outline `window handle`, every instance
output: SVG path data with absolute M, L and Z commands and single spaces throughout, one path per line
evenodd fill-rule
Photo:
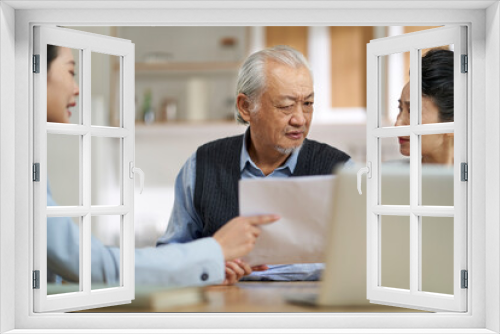
M 357 189 L 360 195 L 362 194 L 361 186 L 362 184 L 362 176 L 363 174 L 367 174 L 367 178 L 370 179 L 372 174 L 371 173 L 371 162 L 367 162 L 367 166 L 360 169 L 357 173 Z
M 136 172 L 139 176 L 140 188 L 140 194 L 142 194 L 144 187 L 145 174 L 144 173 L 140 168 L 134 167 L 134 163 L 132 160 L 129 164 L 129 177 L 132 179 L 134 179 L 134 175 Z

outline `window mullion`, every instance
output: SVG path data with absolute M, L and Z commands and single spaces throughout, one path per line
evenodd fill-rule
M 466 309 L 465 301 L 467 300 L 467 289 L 462 289 L 459 274 L 460 270 L 465 270 L 469 269 L 466 250 L 467 240 L 467 206 L 458 203 L 467 203 L 467 186 L 468 182 L 462 182 L 460 176 L 460 162 L 469 162 L 467 154 L 467 117 L 457 117 L 457 115 L 466 115 L 468 104 L 467 94 L 454 94 L 454 95 L 455 132 L 454 143 L 454 157 L 455 161 L 454 168 L 455 181 L 454 185 L 455 189 L 455 197 L 454 201 L 455 205 L 454 242 L 454 291 L 456 296 L 462 295 L 464 302 L 463 309 Z M 461 55 L 468 54 L 467 50 L 466 35 L 466 27 L 461 27 L 461 36 L 455 41 L 455 63 L 459 64 L 461 60 Z M 461 72 L 460 66 L 455 66 L 455 83 L 454 81 L 455 92 L 467 92 L 467 78 L 468 74 Z
M 86 199 L 87 190 L 84 186 L 86 175 L 89 170 L 85 169 L 84 148 L 84 139 L 87 134 L 88 136 L 88 126 L 85 126 L 90 123 L 85 119 L 83 106 L 86 106 L 87 101 L 82 100 L 79 106 L 79 111 L 80 119 L 77 127 L 81 127 L 82 132 L 78 134 L 79 136 L 79 205 L 83 208 L 90 204 Z M 87 291 L 83 289 L 88 289 L 84 284 L 84 275 L 86 262 L 84 262 L 84 252 L 85 246 L 84 238 L 85 232 L 84 230 L 85 214 L 79 216 L 79 292 Z M 83 87 L 85 73 L 84 72 L 84 59 L 83 50 L 79 49 L 79 57 L 82 61 L 79 62 L 79 67 L 78 71 L 83 75 L 79 75 L 79 85 L 82 89 L 81 93 L 84 98 L 86 95 Z M 66 124 L 57 123 L 52 125 L 56 126 L 55 130 L 62 127 L 64 131 L 65 127 L 61 126 Z M 52 124 L 47 124 L 48 130 L 51 129 Z
M 119 108 L 121 116 L 121 127 L 123 131 L 129 131 L 131 135 L 123 137 L 121 144 L 121 176 L 120 181 L 122 185 L 122 204 L 128 213 L 122 216 L 121 231 L 122 248 L 121 249 L 121 276 L 120 274 L 121 285 L 127 288 L 135 286 L 135 272 L 134 259 L 135 255 L 134 251 L 135 247 L 134 229 L 133 225 L 134 209 L 134 179 L 130 177 L 130 163 L 134 164 L 135 158 L 135 135 L 134 137 L 135 125 L 133 103 L 126 102 L 134 96 L 135 88 L 133 76 L 133 71 L 135 64 L 134 51 L 129 54 L 120 58 L 121 78 L 120 83 Z
M 91 215 L 90 210 L 83 217 L 83 230 L 81 234 L 82 241 L 80 245 L 81 263 L 83 263 L 80 274 L 80 280 L 84 282 L 82 291 L 89 294 L 91 290 Z M 83 49 L 82 86 L 81 84 L 82 105 L 82 120 L 83 126 L 87 128 L 91 126 L 91 50 L 87 48 Z M 83 135 L 82 159 L 83 181 L 82 179 L 83 201 L 83 206 L 90 209 L 91 203 L 91 134 L 88 132 Z
M 420 154 L 420 143 L 419 136 L 413 131 L 419 122 L 419 113 L 421 106 L 419 96 L 421 90 L 420 85 L 421 80 L 420 75 L 420 51 L 413 47 L 410 51 L 410 104 L 411 108 L 410 117 L 410 127 L 411 131 L 410 136 L 410 207 L 413 209 L 420 204 Z M 419 231 L 419 217 L 414 214 L 412 209 L 410 216 L 410 290 L 412 294 L 418 291 L 420 272 Z
M 419 135 L 428 135 L 437 134 L 450 133 L 454 133 L 454 125 L 453 121 L 448 123 L 443 123 L 423 124 L 417 125 L 412 128 L 412 132 Z
M 371 211 L 376 214 L 379 215 L 388 215 L 405 216 L 409 216 L 411 211 L 410 210 L 410 206 L 406 205 L 376 205 L 378 206 L 373 206 Z
M 101 205 L 97 206 L 96 205 L 92 206 L 51 206 L 46 208 L 47 217 L 80 217 L 85 215 L 89 213 L 92 215 L 122 215 L 126 214 L 130 212 L 130 206 L 128 207 L 121 205 L 116 206 L 112 205 Z
M 82 135 L 86 134 L 89 130 L 88 127 L 86 127 L 82 125 L 77 124 L 57 123 L 51 123 L 47 122 L 46 127 L 47 130 L 47 134 L 71 135 Z

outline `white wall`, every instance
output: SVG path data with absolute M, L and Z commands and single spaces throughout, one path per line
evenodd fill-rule
M 486 27 L 487 31 L 486 50 L 486 71 L 494 75 L 486 76 L 486 87 L 489 87 L 494 92 L 492 96 L 486 96 L 486 106 L 485 110 L 486 116 L 486 138 L 488 138 L 486 145 L 486 150 L 485 173 L 487 176 L 487 181 L 485 185 L 486 193 L 486 217 L 495 223 L 491 224 L 487 224 L 486 237 L 486 253 L 493 254 L 500 254 L 500 246 L 496 241 L 500 232 L 500 228 L 498 223 L 500 220 L 500 199 L 499 195 L 500 183 L 499 167 L 500 161 L 499 153 L 498 149 L 489 151 L 489 147 L 499 147 L 500 137 L 499 131 L 500 125 L 500 97 L 498 94 L 498 81 L 492 78 L 500 78 L 500 26 L 499 22 L 500 18 L 500 6 L 497 2 L 488 8 L 486 14 Z M 500 323 L 498 315 L 500 312 L 500 287 L 498 283 L 500 276 L 500 266 L 498 260 L 493 266 L 491 262 L 486 268 L 486 288 L 489 293 L 486 296 L 486 304 L 490 306 L 486 311 L 486 327 L 496 332 L 500 332 Z M 475 166 L 482 168 L 480 162 Z
M 117 27 L 117 37 L 131 40 L 136 46 L 136 63 L 160 65 L 164 64 L 192 64 L 225 63 L 236 63 L 242 61 L 247 55 L 247 27 L 184 27 Z M 201 71 L 185 70 L 167 71 L 161 70 L 136 72 L 136 118 L 142 120 L 142 106 L 145 94 L 149 89 L 152 94 L 152 108 L 157 113 L 166 99 L 174 102 L 177 107 L 177 114 L 175 120 L 218 120 L 231 118 L 237 74 L 237 67 L 230 70 L 205 70 Z M 220 41 L 226 38 L 233 38 L 237 43 L 233 46 L 222 46 Z
M 0 233 L 0 252 L 2 256 L 0 260 L 0 289 L 1 293 L 0 298 L 0 333 L 14 328 L 15 310 L 14 305 L 8 302 L 14 300 L 15 282 L 14 273 L 14 257 L 10 255 L 14 253 L 14 242 L 13 238 L 15 225 L 15 207 L 14 203 L 15 193 L 15 153 L 14 149 L 15 137 L 14 127 L 15 111 L 13 99 L 7 99 L 3 96 L 15 96 L 15 13 L 13 9 L 4 3 L 0 2 L 0 117 Z M 5 254 L 10 254 L 6 258 Z
M 227 27 L 223 26 L 219 27 L 210 26 L 206 27 L 172 26 L 167 27 L 118 27 L 118 37 L 131 40 L 136 46 L 136 62 L 142 63 L 147 62 L 152 53 L 160 53 L 167 58 L 168 62 L 186 62 L 190 63 L 195 62 L 234 62 L 246 58 L 246 27 Z M 236 39 L 236 44 L 232 47 L 223 47 L 219 44 L 221 40 L 228 37 Z
M 232 117 L 233 106 L 235 102 L 234 95 L 237 73 L 236 71 L 226 71 L 222 72 L 214 72 L 202 73 L 196 72 L 169 74 L 168 76 L 158 72 L 150 73 L 136 73 L 136 119 L 142 121 L 142 106 L 146 92 L 150 89 L 152 97 L 152 110 L 158 113 L 164 101 L 169 100 L 176 104 L 177 113 L 174 121 L 181 121 L 192 120 L 199 121 L 198 115 L 203 113 L 205 120 L 216 120 L 227 119 Z M 192 107 L 192 96 L 196 96 L 201 99 L 207 101 L 202 110 Z M 195 85 L 200 82 L 203 85 Z

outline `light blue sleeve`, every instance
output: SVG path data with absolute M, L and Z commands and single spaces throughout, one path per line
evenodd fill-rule
M 47 219 L 47 268 L 50 273 L 58 275 L 68 282 L 79 282 L 79 254 L 80 250 L 79 243 L 79 228 L 70 217 L 51 217 Z M 111 247 L 107 247 L 94 237 L 91 238 L 91 274 L 92 282 L 115 284 L 119 281 L 118 271 L 119 253 L 114 252 Z M 56 204 L 51 195 L 50 190 L 47 191 L 47 206 L 55 206 Z
M 225 266 L 222 251 L 218 243 L 212 238 L 204 238 L 183 244 L 179 243 L 161 244 L 157 247 L 152 247 L 135 250 L 135 277 L 136 285 L 153 285 L 173 287 L 221 284 L 225 277 Z M 49 271 L 60 276 L 64 279 L 71 282 L 77 282 L 79 278 L 79 227 L 69 218 L 47 218 L 47 258 Z M 120 252 L 118 248 L 106 246 L 93 236 L 92 241 L 92 282 L 116 285 L 119 281 L 119 268 Z M 47 206 L 56 205 L 48 188 L 47 197 Z M 182 170 L 178 179 L 181 183 L 184 175 Z
M 206 238 L 183 244 L 172 244 L 135 250 L 135 275 L 136 285 L 152 285 L 174 287 L 219 284 L 224 280 L 224 262 L 220 247 L 212 238 Z M 47 267 L 51 274 L 59 275 L 68 282 L 79 282 L 79 227 L 69 218 L 55 217 L 47 219 Z M 120 252 L 119 248 L 106 246 L 93 236 L 92 240 L 91 269 L 91 278 L 93 283 L 104 283 L 116 286 L 119 282 L 119 268 Z
M 135 253 L 136 285 L 155 285 L 175 287 L 188 286 L 197 286 L 219 284 L 225 279 L 225 265 L 223 256 L 219 244 L 212 238 L 204 238 L 183 244 L 177 243 L 167 244 L 149 248 L 137 249 Z

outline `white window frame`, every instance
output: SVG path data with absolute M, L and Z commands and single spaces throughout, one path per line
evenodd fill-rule
M 419 309 L 464 312 L 467 308 L 466 302 L 467 290 L 461 288 L 461 270 L 467 270 L 466 216 L 467 210 L 467 182 L 461 181 L 460 174 L 461 163 L 467 163 L 467 132 L 466 127 L 467 105 L 467 73 L 461 73 L 461 55 L 467 55 L 466 28 L 458 25 L 431 29 L 404 35 L 373 40 L 367 47 L 367 76 L 369 84 L 367 98 L 367 165 L 371 167 L 372 177 L 367 180 L 367 297 L 371 302 Z M 430 124 L 422 124 L 422 78 L 421 51 L 426 48 L 439 47 L 445 45 L 454 45 L 454 107 L 454 122 Z M 422 290 L 421 226 L 420 221 L 424 216 L 433 217 L 453 217 L 453 294 L 430 293 Z M 421 184 L 423 169 L 421 158 L 421 135 L 447 133 L 454 132 L 454 154 L 453 181 L 455 206 L 421 206 Z M 381 273 L 381 222 L 386 215 L 408 216 L 409 220 L 409 289 L 398 289 L 382 286 L 380 281 Z M 386 56 L 403 53 L 408 51 L 410 55 L 410 83 L 410 105 L 412 109 L 409 126 L 385 126 L 382 121 L 385 114 L 381 98 L 386 90 L 380 86 L 382 73 L 382 59 Z M 409 205 L 383 205 L 380 200 L 382 167 L 381 146 L 379 142 L 382 138 L 391 138 L 395 140 L 398 135 L 411 137 L 409 178 L 410 200 Z
M 499 113 L 500 107 L 500 10 L 497 1 L 430 2 L 400 1 L 396 2 L 376 1 L 359 1 L 269 1 L 207 2 L 122 2 L 118 4 L 106 1 L 77 3 L 40 1 L 34 2 L 7 1 L 1 2 L 0 23 L 0 68 L 2 72 L 0 79 L 0 154 L 1 208 L 0 289 L 0 331 L 16 333 L 34 333 L 43 328 L 59 329 L 65 334 L 85 327 L 90 332 L 110 332 L 114 328 L 125 330 L 130 333 L 140 324 L 146 327 L 136 331 L 143 333 L 166 328 L 192 328 L 194 333 L 210 327 L 213 332 L 234 332 L 234 328 L 267 328 L 267 332 L 290 332 L 283 327 L 300 328 L 324 332 L 351 328 L 350 333 L 393 332 L 416 332 L 410 328 L 419 328 L 418 332 L 425 333 L 447 332 L 488 333 L 500 332 L 499 263 L 500 232 L 498 224 L 500 217 L 500 176 L 498 172 L 500 157 Z M 30 60 L 32 40 L 31 32 L 33 24 L 87 25 L 266 25 L 270 23 L 280 25 L 447 25 L 464 24 L 469 27 L 471 48 L 470 81 L 471 92 L 468 124 L 470 161 L 469 218 L 470 223 L 469 260 L 468 267 L 471 273 L 468 292 L 468 312 L 464 314 L 439 313 L 433 314 L 262 314 L 125 314 L 47 314 L 39 315 L 32 313 L 31 261 L 26 262 L 32 243 L 32 213 L 30 172 L 31 162 L 32 107 L 27 96 L 31 96 Z M 129 5 L 132 9 L 104 10 L 98 7 Z M 136 10 L 142 6 L 163 6 L 162 9 Z M 72 6 L 78 10 L 67 9 L 57 10 L 59 6 Z M 47 6 L 53 9 L 40 10 Z
M 134 44 L 127 40 L 51 26 L 35 26 L 34 31 L 34 52 L 40 56 L 39 73 L 33 74 L 34 90 L 33 103 L 34 113 L 34 162 L 39 163 L 40 169 L 39 181 L 33 184 L 34 201 L 34 269 L 39 271 L 39 289 L 34 289 L 34 312 L 65 311 L 79 310 L 126 303 L 134 299 L 135 292 L 134 259 L 135 240 L 134 233 L 134 181 L 131 169 L 134 163 L 135 131 L 134 86 L 135 49 Z M 80 57 L 80 95 L 82 99 L 80 111 L 81 119 L 78 124 L 47 123 L 47 45 L 56 45 L 78 50 Z M 79 217 L 80 242 L 79 263 L 79 292 L 47 295 L 47 221 L 48 217 Z M 73 206 L 47 206 L 47 138 L 48 134 L 71 135 L 79 139 L 80 150 L 79 175 L 79 193 L 81 197 L 80 204 Z M 119 286 L 105 289 L 91 290 L 91 217 L 103 215 L 115 215 L 120 217 L 120 245 Z M 120 104 L 120 127 L 95 126 L 91 119 L 91 57 L 93 52 L 117 56 L 120 60 Z M 100 137 L 116 138 L 120 140 L 118 147 L 120 160 L 119 176 L 121 193 L 120 205 L 91 205 L 91 171 L 92 139 Z

